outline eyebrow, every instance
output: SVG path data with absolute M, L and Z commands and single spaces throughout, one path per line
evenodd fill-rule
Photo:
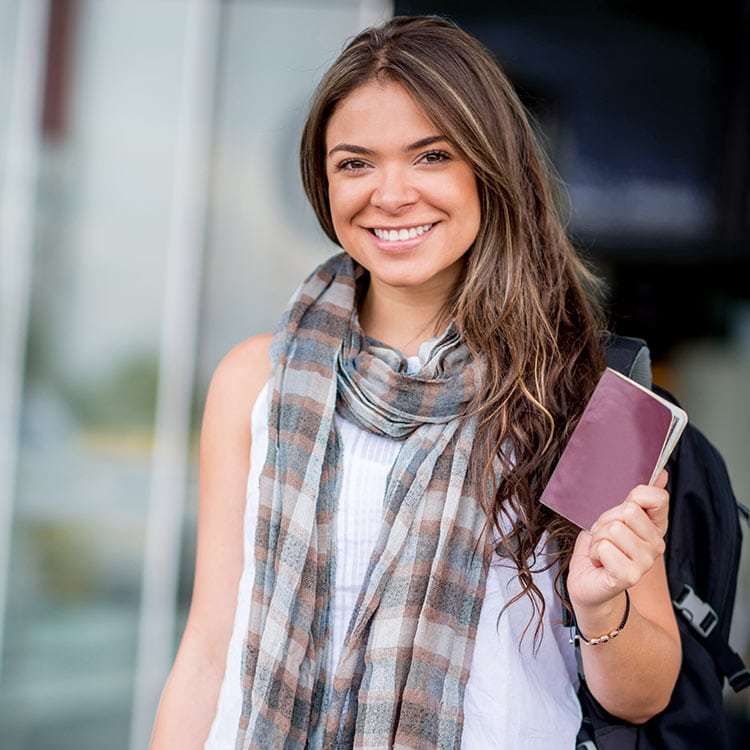
M 375 151 L 362 146 L 344 143 L 339 143 L 328 152 L 328 158 L 338 151 L 344 151 L 364 155 L 374 155 Z M 404 147 L 402 151 L 407 153 L 439 141 L 449 142 L 447 137 L 443 135 L 434 135 L 419 140 Z

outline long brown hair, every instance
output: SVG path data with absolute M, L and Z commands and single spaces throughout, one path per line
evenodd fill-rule
M 605 284 L 573 246 L 566 233 L 557 204 L 561 194 L 554 192 L 560 181 L 513 86 L 490 51 L 445 16 L 397 16 L 379 26 L 367 28 L 352 39 L 321 80 L 315 92 L 301 138 L 300 161 L 303 186 L 324 231 L 333 242 L 340 245 L 332 223 L 325 166 L 325 136 L 327 124 L 337 104 L 359 86 L 376 79 L 402 83 L 430 119 L 472 165 L 477 178 L 482 216 L 477 237 L 465 254 L 463 272 L 444 308 L 457 324 L 471 352 L 487 357 L 487 376 L 483 391 L 472 407 L 480 425 L 470 467 L 482 506 L 501 539 L 495 550 L 515 561 L 522 588 L 500 611 L 526 594 L 539 614 L 535 640 L 542 623 L 546 603 L 532 576 L 537 546 L 546 529 L 549 536 L 545 552 L 550 562 L 541 571 L 560 563 L 553 585 L 565 608 L 572 608 L 560 577 L 568 568 L 578 528 L 537 501 L 585 404 L 606 365 L 603 342 L 606 333 Z M 499 487 L 489 490 L 496 457 L 500 457 L 504 475 Z M 511 522 L 506 534 L 499 522 L 501 513 Z M 511 444 L 512 457 L 500 449 Z

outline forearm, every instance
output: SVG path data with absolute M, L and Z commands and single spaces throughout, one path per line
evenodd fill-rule
M 660 626 L 643 616 L 631 600 L 629 617 L 624 628 L 617 636 L 606 643 L 592 646 L 581 641 L 580 645 L 585 678 L 590 691 L 603 707 L 612 714 L 634 723 L 642 723 L 665 708 L 669 701 L 680 669 L 682 657 L 681 644 L 677 642 Z M 588 638 L 596 637 L 618 627 L 625 610 L 625 592 L 608 603 L 592 610 L 574 606 L 579 629 Z
M 162 693 L 157 712 L 149 750 L 202 750 L 214 716 L 223 673 L 216 661 L 203 656 L 198 648 L 191 648 L 188 644 L 179 651 Z

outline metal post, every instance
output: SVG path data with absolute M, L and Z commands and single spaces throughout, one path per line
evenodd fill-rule
M 29 317 L 37 172 L 41 137 L 41 115 L 47 26 L 49 15 L 49 0 L 19 0 L 6 136 L 3 148 L 4 171 L 0 178 L 0 669 L 1 673 L 8 586 L 8 575 L 19 448 L 19 430 Z

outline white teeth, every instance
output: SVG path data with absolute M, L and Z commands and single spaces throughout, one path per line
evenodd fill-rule
M 407 229 L 391 230 L 380 229 L 376 228 L 373 230 L 377 237 L 382 240 L 391 241 L 401 241 L 416 238 L 431 228 L 434 224 L 426 224 L 420 226 Z

